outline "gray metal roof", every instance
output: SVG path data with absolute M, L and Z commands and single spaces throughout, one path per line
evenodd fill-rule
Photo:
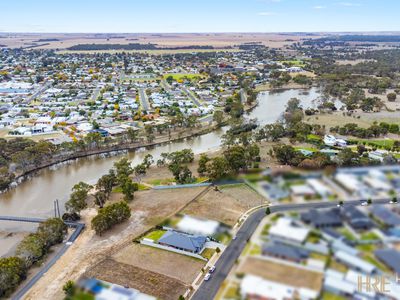
M 166 244 L 174 247 L 196 252 L 202 249 L 206 241 L 206 237 L 190 235 L 174 231 L 167 231 L 158 241 L 159 243 Z
M 395 272 L 400 275 L 400 252 L 393 249 L 381 249 L 374 252 L 375 256 L 389 267 Z
M 263 247 L 263 253 L 269 254 L 269 255 L 285 257 L 286 258 L 296 260 L 301 260 L 306 259 L 309 257 L 309 253 L 307 250 L 297 247 L 286 245 L 279 243 L 269 243 Z
M 372 211 L 373 215 L 380 219 L 386 224 L 392 226 L 399 226 L 400 224 L 400 215 L 399 215 L 392 211 L 382 206 L 378 206 L 371 208 L 371 213 Z

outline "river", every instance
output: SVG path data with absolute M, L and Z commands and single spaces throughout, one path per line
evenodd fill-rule
M 68 199 L 72 186 L 79 181 L 83 181 L 91 184 L 95 183 L 100 176 L 106 173 L 113 165 L 115 161 L 120 159 L 121 155 L 103 158 L 97 157 L 90 157 L 76 160 L 56 168 L 47 168 L 38 172 L 29 179 L 21 183 L 18 187 L 0 195 L 0 215 L 17 216 L 25 216 L 48 217 L 53 216 L 53 201 L 57 198 L 60 202 L 60 208 L 63 209 L 65 203 Z M 258 98 L 259 104 L 248 115 L 249 118 L 257 118 L 260 124 L 272 123 L 278 120 L 285 108 L 287 101 L 291 98 L 296 97 L 300 99 L 303 107 L 314 107 L 313 100 L 321 96 L 316 88 L 307 90 L 300 90 L 296 89 L 277 92 L 264 92 L 259 94 Z M 174 142 L 166 145 L 157 146 L 150 149 L 140 149 L 136 151 L 129 152 L 127 156 L 134 164 L 140 162 L 147 153 L 152 154 L 156 161 L 161 153 L 175 151 L 187 148 L 191 148 L 195 154 L 216 150 L 221 146 L 221 137 L 227 128 L 222 129 L 197 137 L 178 142 Z

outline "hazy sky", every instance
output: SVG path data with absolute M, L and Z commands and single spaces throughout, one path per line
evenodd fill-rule
M 278 32 L 309 31 L 396 31 L 400 30 L 400 0 L 247 0 L 66 0 L 0 0 L 0 31 L 7 32 Z

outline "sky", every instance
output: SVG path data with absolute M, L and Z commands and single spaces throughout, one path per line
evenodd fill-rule
M 55 0 L 0 0 L 0 32 L 70 32 L 87 33 L 92 32 L 103 33 L 140 33 L 155 32 L 159 33 L 202 32 L 299 32 L 388 31 L 400 31 L 400 0 L 394 0 L 212 0 Z

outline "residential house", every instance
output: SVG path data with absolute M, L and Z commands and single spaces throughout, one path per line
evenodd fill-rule
M 309 233 L 309 229 L 302 226 L 296 224 L 292 219 L 282 217 L 277 220 L 277 223 L 270 227 L 269 233 L 270 237 L 279 240 L 286 240 L 297 243 L 303 243 L 306 239 Z
M 301 220 L 307 224 L 311 224 L 316 228 L 339 227 L 343 225 L 340 213 L 340 209 L 334 208 L 335 209 L 323 210 L 317 210 L 313 209 L 304 213 L 301 214 Z
M 191 235 L 174 231 L 168 231 L 158 240 L 158 244 L 171 247 L 180 250 L 198 254 L 202 251 L 207 240 L 207 238 L 203 236 L 199 236 Z
M 371 229 L 374 225 L 374 224 L 371 219 L 358 209 L 358 208 L 351 206 L 352 207 L 347 207 L 346 210 L 343 210 L 343 214 L 346 220 L 351 227 L 356 230 L 367 230 Z
M 186 215 L 177 223 L 176 227 L 177 229 L 183 232 L 205 236 L 211 236 L 218 232 L 220 225 L 220 223 L 216 221 L 210 220 L 205 220 Z
M 396 227 L 400 226 L 400 215 L 390 210 L 383 206 L 377 206 L 370 210 L 373 216 L 380 221 L 390 227 Z
M 375 251 L 375 257 L 377 258 L 387 266 L 394 272 L 400 276 L 400 252 L 394 249 L 380 249 Z
M 271 242 L 269 243 L 264 245 L 262 249 L 262 254 L 285 260 L 292 261 L 292 262 L 301 263 L 308 259 L 309 257 L 309 251 L 299 247 L 287 245 L 277 242 Z
M 343 251 L 338 251 L 334 253 L 335 258 L 340 262 L 358 271 L 368 274 L 372 274 L 376 272 L 376 267 L 370 263 L 356 256 L 350 254 Z

